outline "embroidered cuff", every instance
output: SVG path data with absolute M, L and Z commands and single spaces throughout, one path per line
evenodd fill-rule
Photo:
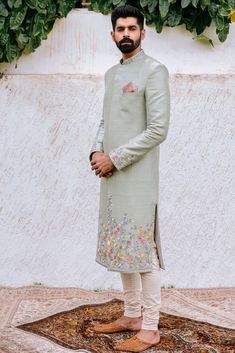
M 124 152 L 123 151 L 121 148 L 116 148 L 109 153 L 109 156 L 112 161 L 112 162 L 117 169 L 120 170 L 125 167 L 129 165 L 135 161 L 135 156 Z

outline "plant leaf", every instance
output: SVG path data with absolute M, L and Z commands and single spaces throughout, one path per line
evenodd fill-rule
M 19 46 L 19 47 L 23 49 L 28 42 L 29 41 L 29 37 L 24 33 L 20 33 L 16 36 L 16 40 Z
M 218 11 L 219 5 L 213 2 L 211 2 L 211 3 L 208 7 L 208 11 L 210 15 L 212 18 L 215 17 Z
M 117 6 L 122 0 L 112 0 L 113 5 Z
M 197 8 L 199 1 L 200 0 L 192 0 L 191 2 L 194 7 Z
M 22 4 L 22 0 L 16 0 L 14 3 L 14 8 L 19 8 Z
M 232 7 L 231 7 L 227 4 L 223 4 L 225 5 L 221 5 L 218 10 L 218 14 L 223 17 L 228 17 L 232 11 L 233 10 Z
M 55 23 L 54 19 L 53 21 L 47 21 L 49 22 L 45 23 L 44 28 L 46 30 L 47 34 L 51 31 L 54 25 L 54 21 Z
M 218 33 L 218 37 L 220 41 L 220 42 L 224 42 L 226 39 L 228 35 L 229 31 L 229 26 L 227 23 L 222 30 L 218 32 L 216 33 Z
M 7 17 L 9 13 L 6 7 L 2 1 L 0 1 L 0 16 Z
M 7 3 L 9 8 L 12 9 L 14 4 L 15 0 L 8 0 Z
M 230 6 L 234 9 L 235 7 L 235 0 L 229 0 L 227 1 Z
M 13 43 L 10 39 L 7 43 L 6 48 L 7 51 L 6 56 L 9 63 L 11 63 L 17 56 L 17 47 L 15 43 Z
M 27 11 L 27 6 L 22 6 L 20 9 L 16 9 L 12 11 L 12 14 L 10 18 L 10 29 L 15 30 L 19 28 L 23 21 L 26 15 Z
M 151 13 L 153 13 L 155 10 L 158 4 L 158 0 L 150 0 L 152 1 L 148 1 L 148 11 Z
M 169 14 L 167 18 L 167 22 L 170 27 L 174 27 L 178 25 L 180 23 L 182 16 L 182 9 L 180 8 L 176 9 L 170 9 Z
M 24 51 L 24 53 L 29 53 L 34 52 L 36 48 L 40 46 L 41 42 L 41 40 L 39 36 L 35 37 L 30 38 L 29 43 L 25 46 Z
M 181 0 L 181 7 L 184 8 L 185 8 L 190 4 L 191 0 Z
M 142 8 L 148 5 L 149 1 L 147 0 L 140 0 L 140 4 Z
M 55 20 L 56 18 L 56 13 L 57 7 L 56 9 L 56 4 L 54 3 L 50 0 L 48 5 L 47 12 L 48 17 L 48 21 L 51 21 L 52 19 Z
M 214 47 L 213 41 L 208 37 L 202 34 L 199 34 L 201 35 L 198 35 L 195 37 L 192 38 L 198 40 L 205 42 L 206 43 L 208 43 Z
M 32 9 L 37 11 L 37 12 L 46 14 L 47 11 L 46 10 L 44 7 L 45 6 L 42 6 L 41 2 L 40 2 L 36 0 L 25 0 L 25 1 L 29 8 L 30 7 Z
M 58 9 L 58 13 L 60 16 L 61 17 L 66 17 L 69 11 L 75 6 L 76 2 L 76 0 L 59 0 L 57 1 L 59 5 Z
M 218 15 L 214 18 L 214 19 L 217 30 L 220 31 L 224 28 L 224 18 Z
M 9 38 L 9 34 L 7 33 L 0 33 L 0 45 L 5 46 L 7 43 Z
M 4 27 L 5 21 L 5 17 L 0 17 L 0 29 L 1 31 Z
M 200 3 L 201 9 L 203 10 L 208 6 L 210 5 L 211 0 L 201 0 Z
M 34 20 L 34 24 L 32 33 L 33 37 L 35 37 L 41 34 L 43 27 L 45 23 L 46 17 L 47 16 L 41 13 L 37 13 L 35 16 Z
M 170 4 L 168 0 L 159 0 L 159 8 L 161 17 L 163 18 L 167 15 L 169 8 Z
M 161 17 L 160 19 L 160 15 L 155 22 L 155 28 L 157 32 L 157 33 L 161 33 L 163 28 L 163 23 Z
M 4 54 L 4 49 L 0 47 L 0 62 L 4 62 L 4 58 L 3 60 Z

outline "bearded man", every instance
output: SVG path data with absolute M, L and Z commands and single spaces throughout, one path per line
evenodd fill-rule
M 140 352 L 159 343 L 160 337 L 158 327 L 161 298 L 161 269 L 165 269 L 163 261 L 158 223 L 159 171 L 159 146 L 166 138 L 168 132 L 170 111 L 169 74 L 165 66 L 155 59 L 147 55 L 141 47 L 141 41 L 145 38 L 144 21 L 144 16 L 138 9 L 129 5 L 124 5 L 116 8 L 112 13 L 111 18 L 113 29 L 110 36 L 122 53 L 122 58 L 119 63 L 109 69 L 105 74 L 105 91 L 103 105 L 103 113 L 90 155 L 91 168 L 100 179 L 100 193 L 99 224 L 96 261 L 111 271 L 120 271 L 124 294 L 124 315 L 109 324 L 102 324 L 94 326 L 94 331 L 102 333 L 109 333 L 129 330 L 136 331 L 136 335 L 116 346 L 116 350 L 135 352 Z M 143 311 L 141 304 L 141 291 L 143 298 Z

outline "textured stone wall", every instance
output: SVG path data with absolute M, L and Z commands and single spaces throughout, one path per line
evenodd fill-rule
M 0 284 L 21 285 L 37 282 L 50 285 L 77 286 L 88 288 L 121 288 L 119 274 L 107 271 L 94 262 L 97 232 L 99 181 L 90 170 L 88 152 L 95 135 L 102 109 L 103 83 L 103 73 L 111 65 L 117 62 L 120 56 L 109 37 L 109 17 L 91 13 L 86 10 L 73 10 L 65 20 L 58 21 L 48 40 L 34 53 L 19 60 L 17 70 L 13 64 L 0 64 L 0 71 L 4 73 L 0 81 L 0 139 L 1 153 L 0 176 Z M 148 28 L 144 50 L 166 64 L 171 74 L 170 80 L 172 101 L 171 123 L 167 140 L 161 145 L 160 192 L 160 224 L 163 252 L 166 268 L 162 273 L 162 286 L 171 284 L 177 287 L 198 287 L 231 286 L 235 284 L 232 269 L 234 265 L 234 188 L 235 172 L 233 147 L 234 142 L 235 66 L 230 54 L 235 54 L 234 38 L 235 32 L 233 27 L 227 44 L 216 44 L 216 48 L 198 45 L 191 39 L 192 35 L 179 30 L 174 33 L 166 30 L 160 37 Z M 200 65 L 196 66 L 196 54 Z

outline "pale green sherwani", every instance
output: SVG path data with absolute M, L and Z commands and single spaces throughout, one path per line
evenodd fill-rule
M 165 269 L 162 255 L 157 210 L 159 195 L 159 144 L 165 140 L 168 133 L 170 110 L 169 75 L 165 66 L 149 56 L 142 50 L 134 56 L 119 63 L 108 70 L 105 74 L 105 90 L 103 106 L 103 113 L 95 140 L 90 152 L 90 159 L 93 151 L 103 151 L 109 155 L 115 167 L 112 176 L 108 178 L 101 178 L 97 252 L 96 261 L 111 271 L 126 272 L 147 272 L 152 270 L 152 246 L 155 241 L 161 269 Z M 133 87 L 132 91 L 128 90 L 127 85 Z

